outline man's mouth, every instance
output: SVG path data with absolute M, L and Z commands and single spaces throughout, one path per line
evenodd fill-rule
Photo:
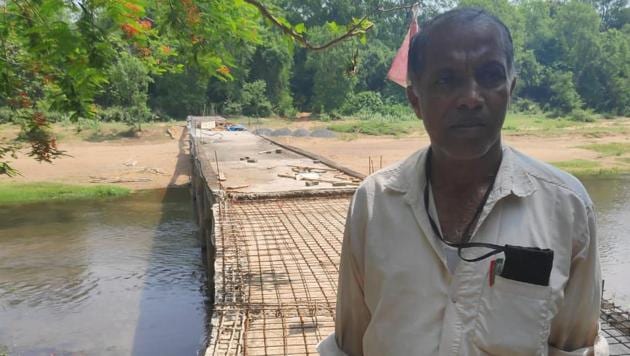
M 450 126 L 454 129 L 475 128 L 480 127 L 485 127 L 485 125 L 483 122 L 475 121 L 471 121 L 469 122 L 458 123 Z

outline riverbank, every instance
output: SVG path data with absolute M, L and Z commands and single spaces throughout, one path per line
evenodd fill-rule
M 145 125 L 142 132 L 137 133 L 120 124 L 102 124 L 97 127 L 85 128 L 80 132 L 76 132 L 76 126 L 54 125 L 53 130 L 57 136 L 59 149 L 64 151 L 66 155 L 59 158 L 50 163 L 38 162 L 28 156 L 26 151 L 19 151 L 17 159 L 12 159 L 10 164 L 22 174 L 15 177 L 0 176 L 0 186 L 11 184 L 39 183 L 43 182 L 69 184 L 91 187 L 98 185 L 116 186 L 132 190 L 157 189 L 187 185 L 189 183 L 190 167 L 187 138 L 184 121 L 173 123 L 155 123 Z M 20 130 L 15 126 L 0 125 L 0 141 L 12 140 Z
M 41 202 L 76 200 L 103 199 L 122 197 L 130 194 L 131 190 L 127 188 L 110 185 L 95 185 L 91 186 L 54 183 L 16 183 L 0 184 L 0 206 L 6 205 L 23 204 Z
M 134 190 L 164 188 L 189 184 L 190 160 L 184 121 L 168 123 L 152 123 L 145 125 L 142 132 L 136 133 L 119 123 L 104 123 L 84 127 L 78 133 L 75 125 L 54 124 L 53 129 L 58 138 L 59 146 L 68 155 L 49 163 L 40 163 L 27 156 L 26 152 L 20 152 L 17 159 L 10 163 L 23 174 L 13 178 L 0 175 L 0 186 L 12 183 L 30 183 L 49 182 L 90 186 L 107 184 Z M 532 116 L 509 115 L 504 126 L 504 142 L 527 154 L 579 175 L 613 174 L 630 172 L 630 118 L 622 118 L 585 123 L 571 121 L 564 119 L 546 119 Z M 362 127 L 363 123 L 350 119 L 331 121 L 322 121 L 304 118 L 298 120 L 241 118 L 229 120 L 246 124 L 251 131 L 262 128 L 281 129 L 285 136 L 274 137 L 279 141 L 319 154 L 359 172 L 369 174 L 369 159 L 375 169 L 389 165 L 406 157 L 429 142 L 420 121 L 405 122 L 395 124 L 408 128 L 393 135 L 369 135 L 358 132 L 334 132 L 335 125 L 345 127 Z M 0 141 L 12 140 L 19 131 L 18 126 L 0 125 Z M 332 137 L 309 137 L 308 132 L 330 130 Z
M 503 142 L 521 151 L 536 158 L 550 163 L 577 175 L 611 175 L 630 172 L 630 118 L 622 118 L 611 120 L 600 120 L 590 123 L 575 122 L 564 119 L 555 120 L 517 115 L 507 117 L 503 132 Z M 370 172 L 370 159 L 375 169 L 387 166 L 407 157 L 415 151 L 429 144 L 429 138 L 419 122 L 413 124 L 415 128 L 409 134 L 394 136 L 377 136 L 353 133 L 338 135 L 334 138 L 325 138 L 287 135 L 273 138 L 279 141 L 324 156 L 352 169 L 366 174 Z M 314 124 L 308 121 L 293 123 L 292 129 L 314 129 Z M 259 125 L 265 125 L 264 121 Z

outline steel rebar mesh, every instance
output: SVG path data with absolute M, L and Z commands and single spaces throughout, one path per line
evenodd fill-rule
M 618 356 L 625 355 L 630 355 L 630 313 L 622 309 L 609 300 L 604 300 L 602 304 L 600 317 L 601 321 L 601 331 L 605 336 L 608 342 L 610 350 L 610 355 Z
M 212 322 L 211 347 L 214 355 L 301 355 L 316 354 L 315 345 L 334 330 L 334 313 L 341 243 L 349 196 L 339 197 L 227 202 L 220 204 L 215 212 L 218 225 L 216 229 L 216 297 Z

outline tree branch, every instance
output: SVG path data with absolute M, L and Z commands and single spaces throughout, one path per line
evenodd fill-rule
M 348 29 L 348 31 L 342 35 L 328 42 L 321 45 L 315 45 L 311 43 L 303 36 L 290 27 L 282 23 L 262 4 L 256 0 L 243 0 L 246 2 L 256 7 L 263 16 L 269 20 L 286 34 L 293 38 L 304 47 L 314 51 L 318 51 L 326 49 L 346 39 L 360 34 L 372 28 L 374 24 L 369 24 L 366 28 L 362 28 L 362 26 L 367 20 L 367 16 L 363 17 Z

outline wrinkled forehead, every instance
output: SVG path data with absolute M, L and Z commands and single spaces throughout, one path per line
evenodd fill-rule
M 504 46 L 503 31 L 495 24 L 485 21 L 474 21 L 476 22 L 462 24 L 458 23 L 454 23 L 440 24 L 433 29 L 429 35 L 425 52 L 426 69 L 437 66 L 471 64 L 478 62 L 493 61 L 503 64 L 507 70 L 508 60 Z

